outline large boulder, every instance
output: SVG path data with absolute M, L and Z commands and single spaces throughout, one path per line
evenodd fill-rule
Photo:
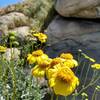
M 9 32 L 14 31 L 15 32 L 17 37 L 20 38 L 21 41 L 25 40 L 25 38 L 28 34 L 29 36 L 30 25 L 31 23 L 29 18 L 22 13 L 16 12 L 13 12 L 0 16 L 0 32 L 5 33 L 3 34 L 8 35 Z
M 75 17 L 90 18 L 100 18 L 100 0 L 57 0 L 55 6 L 56 9 L 59 14 L 66 17 Z
M 82 19 L 63 18 L 58 16 L 58 17 L 55 18 L 48 27 L 47 30 L 48 39 L 47 46 L 45 49 L 46 53 L 49 54 L 50 57 L 56 57 L 60 55 L 60 53 L 67 52 L 71 52 L 78 61 L 78 53 L 79 54 L 78 50 L 80 49 L 90 57 L 94 58 L 98 62 L 100 63 L 100 24 L 97 19 L 97 21 Z M 82 57 L 80 59 L 79 58 L 80 62 L 79 66 L 80 65 L 77 70 L 76 75 L 79 77 L 81 74 L 82 73 L 82 76 L 80 82 L 80 86 L 84 84 L 85 77 L 87 73 L 88 67 L 89 69 L 89 64 L 90 62 Z M 93 74 L 93 70 L 91 69 L 90 68 L 87 77 L 87 79 L 85 84 L 88 84 L 90 81 Z M 88 93 L 89 100 L 91 100 L 92 95 L 95 87 L 93 85 L 92 89 L 91 87 L 86 90 L 88 90 L 87 94 Z M 96 84 L 100 83 L 100 80 L 96 83 Z M 77 100 L 81 100 L 81 98 L 77 98 Z M 81 68 L 84 66 L 84 69 Z M 83 74 L 82 71 L 82 69 L 83 70 Z M 85 66 L 83 65 L 85 64 Z M 80 88 L 82 88 L 81 86 Z M 85 63 L 84 62 L 85 60 Z
M 55 57 L 61 53 L 61 52 L 70 51 L 75 52 L 73 53 L 77 52 L 78 49 L 82 49 L 84 52 L 88 52 L 88 53 L 90 56 L 99 60 L 100 58 L 100 23 L 98 21 L 79 19 L 73 19 L 69 18 L 69 19 L 59 17 L 58 15 L 51 23 L 48 27 L 47 29 L 48 41 L 48 45 L 46 49 L 47 49 L 47 53 L 51 55 L 51 57 Z
M 0 30 L 3 31 L 4 31 L 4 33 L 8 31 L 9 29 L 13 29 L 17 27 L 22 26 L 28 25 L 29 21 L 28 17 L 26 16 L 22 13 L 16 12 L 11 12 L 13 13 L 6 14 L 2 16 L 0 16 Z

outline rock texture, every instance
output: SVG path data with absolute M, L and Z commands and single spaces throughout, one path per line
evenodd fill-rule
M 30 27 L 28 26 L 20 26 L 22 27 L 17 27 L 13 29 L 8 31 L 9 32 L 13 31 L 13 32 L 17 33 L 15 35 L 23 41 L 24 41 L 27 36 L 30 35 L 29 30 L 30 32 Z
M 39 31 L 44 24 L 45 20 L 50 19 L 47 17 L 50 17 L 49 14 L 51 15 L 51 14 L 53 10 L 52 11 L 53 7 L 52 9 L 54 2 L 53 0 L 47 0 L 49 1 L 45 0 L 25 0 L 21 3 L 15 4 L 14 5 L 10 5 L 4 8 L 0 8 L 0 13 L 1 17 L 3 15 L 5 15 L 9 13 L 15 12 L 19 12 L 23 14 L 29 18 L 33 19 L 35 21 L 31 21 L 33 22 L 29 24 L 33 24 L 30 26 L 37 28 Z
M 50 57 L 56 57 L 60 55 L 61 53 L 66 52 L 70 52 L 74 54 L 74 57 L 78 58 L 78 50 L 80 49 L 86 54 L 90 57 L 94 58 L 99 64 L 100 62 L 100 21 L 96 20 L 91 20 L 71 18 L 64 18 L 57 16 L 51 23 L 48 27 L 47 30 L 48 40 L 48 44 L 46 48 L 45 49 L 46 53 L 49 54 Z M 80 57 L 81 61 L 80 66 L 78 67 L 76 75 L 79 76 L 81 75 L 81 72 L 84 64 L 83 64 L 85 60 L 85 64 L 84 69 L 83 71 L 84 75 L 82 75 L 80 84 L 83 83 L 84 83 L 86 73 L 89 66 L 88 64 L 88 60 L 81 58 Z M 89 100 L 91 100 L 93 93 L 95 87 L 91 88 L 92 87 L 88 88 L 88 96 Z M 90 69 L 88 75 L 88 77 L 86 81 L 88 83 L 91 79 L 92 74 L 93 76 L 93 70 Z M 77 98 L 77 100 L 81 100 L 81 98 Z M 100 83 L 100 79 L 97 83 L 97 84 Z
M 3 55 L 3 58 L 7 60 L 8 61 L 10 61 L 12 59 L 16 61 L 19 59 L 20 51 L 16 48 L 12 48 L 11 50 L 9 47 Z
M 2 32 L 6 34 L 10 33 L 8 32 L 10 31 L 14 31 L 18 33 L 16 35 L 22 40 L 26 39 L 25 38 L 25 36 L 30 35 L 28 34 L 30 29 L 34 28 L 38 31 L 40 31 L 44 26 L 45 22 L 46 22 L 51 19 L 48 18 L 50 18 L 49 14 L 51 14 L 53 4 L 54 4 L 53 0 L 45 1 L 47 0 L 25 0 L 21 3 L 19 3 L 14 5 L 10 5 L 4 8 L 0 8 L 0 32 Z
M 97 58 L 95 59 L 99 58 L 98 61 L 100 58 L 100 51 L 99 53 L 100 49 L 100 24 L 97 19 L 97 21 L 86 20 L 82 19 L 78 19 L 64 18 L 57 16 L 52 22 L 49 26 L 47 30 L 47 34 L 49 38 L 48 41 L 47 53 L 48 53 L 54 57 L 58 55 L 59 55 L 59 53 L 67 51 L 77 52 L 78 49 L 82 49 L 85 53 L 86 52 L 92 57 Z
M 27 36 L 29 32 L 30 26 L 31 23 L 29 18 L 22 13 L 16 12 L 11 12 L 13 13 L 6 14 L 0 17 L 0 31 L 4 33 L 6 35 L 8 35 L 9 31 L 15 31 L 16 32 L 16 36 L 20 38 L 22 40 L 26 39 L 25 38 L 25 36 Z
M 59 14 L 66 17 L 75 17 L 90 18 L 100 18 L 100 0 L 57 0 L 55 6 L 56 9 Z

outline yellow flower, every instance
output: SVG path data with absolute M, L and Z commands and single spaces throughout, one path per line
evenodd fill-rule
M 28 64 L 32 64 L 36 62 L 36 60 L 34 56 L 31 55 L 33 54 L 28 54 L 27 61 L 30 63 Z
M 73 55 L 70 53 L 62 53 L 60 56 L 61 58 L 66 59 L 73 59 Z
M 73 60 L 67 60 L 64 62 L 64 66 L 65 65 L 70 68 L 73 68 L 78 66 L 78 62 L 76 60 L 72 59 Z
M 32 54 L 32 55 L 36 57 L 39 56 L 40 56 L 44 54 L 42 50 L 35 50 L 37 51 L 33 51 Z
M 51 88 L 52 87 L 56 95 L 60 95 L 67 96 L 71 94 L 72 94 L 72 92 L 77 88 L 75 87 L 79 85 L 79 80 L 78 79 L 72 71 L 71 69 L 61 64 L 59 64 L 57 65 L 52 69 L 49 69 L 47 72 L 47 76 L 49 80 L 49 84 Z
M 60 63 L 63 63 L 65 60 L 59 57 L 52 59 L 50 66 L 51 68 L 56 65 Z
M 39 65 L 36 65 L 32 70 L 32 75 L 36 77 L 43 77 L 45 73 L 46 72 L 42 69 L 44 68 L 39 67 Z
M 49 60 L 43 60 L 38 62 L 38 63 L 32 70 L 32 75 L 36 77 L 44 77 L 45 75 L 46 69 L 48 68 L 51 61 L 51 59 L 47 59 Z
M 47 59 L 42 59 L 41 61 L 37 61 L 37 64 L 43 68 L 44 68 L 50 65 L 50 64 L 52 60 L 53 59 L 49 58 Z
M 94 63 L 96 64 L 91 65 L 91 67 L 96 69 L 100 69 L 100 64 Z
M 70 68 L 77 67 L 78 66 L 78 62 L 74 59 L 73 60 L 73 55 L 70 53 L 63 53 L 59 56 L 62 58 L 66 60 L 65 62 L 64 60 L 64 64 L 68 67 Z
M 0 52 L 2 53 L 6 52 L 7 48 L 2 46 L 0 46 Z
M 38 61 L 39 62 L 40 60 L 40 63 L 43 59 L 47 60 L 48 58 L 49 57 L 45 54 L 44 54 L 42 50 L 37 50 L 35 51 L 31 53 L 33 54 L 28 54 L 27 61 L 29 61 L 29 64 L 32 64 Z
M 68 60 L 58 57 L 56 58 L 54 58 L 51 63 L 50 66 L 51 68 L 56 65 L 58 64 L 62 64 L 61 63 L 65 65 L 65 66 L 70 68 L 77 67 L 78 66 L 78 62 L 76 60 L 72 59 L 68 59 Z
M 45 43 L 47 39 L 47 35 L 42 33 L 35 33 L 37 34 L 33 34 L 33 36 L 38 38 L 41 43 Z

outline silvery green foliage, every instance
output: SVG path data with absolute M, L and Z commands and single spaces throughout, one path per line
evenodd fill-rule
M 24 68 L 20 65 L 23 65 L 23 61 L 16 62 L 10 61 L 12 62 L 7 62 L 2 60 L 3 61 L 3 65 L 1 65 L 5 68 L 3 69 L 4 73 L 3 72 L 2 77 L 0 77 L 0 100 L 12 100 L 13 93 L 15 92 L 15 96 L 14 99 L 15 100 L 41 100 L 44 96 L 46 92 L 45 93 L 45 89 L 41 89 L 41 87 L 38 83 L 37 85 L 37 82 L 35 78 L 34 79 L 30 72 L 26 73 Z M 14 71 L 12 75 L 12 73 L 9 68 L 11 68 L 11 67 L 14 68 Z M 12 86 L 15 84 L 16 87 L 15 90 L 14 92 L 14 87 Z M 13 76 L 14 73 L 14 75 L 16 80 L 14 80 Z M 32 70 L 28 68 L 27 70 L 31 71 Z M 13 85 L 13 83 L 14 81 L 15 83 Z M 9 66 L 10 64 L 11 63 L 11 66 Z M 12 69 L 11 70 L 13 71 Z

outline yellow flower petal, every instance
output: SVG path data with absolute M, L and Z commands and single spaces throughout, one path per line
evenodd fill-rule
M 47 39 L 47 35 L 42 33 L 37 33 L 32 35 L 38 38 L 38 39 L 41 43 L 45 43 Z
M 76 87 L 72 85 L 72 86 L 68 84 L 66 84 L 60 80 L 56 80 L 56 83 L 54 87 L 54 91 L 56 95 L 60 95 L 67 96 L 71 94 L 72 94 L 72 93 Z
M 49 74 L 49 78 L 48 76 L 50 86 L 52 87 L 56 95 L 60 95 L 67 96 L 69 95 L 75 90 L 76 86 L 80 85 L 79 84 L 79 80 L 78 79 L 74 74 L 70 68 L 66 67 L 62 66 L 64 67 L 58 67 L 58 64 L 55 70 L 55 68 L 51 69 L 50 68 L 48 72 Z
M 35 58 L 36 57 L 40 56 L 44 54 L 42 50 L 35 50 L 37 51 L 33 51 L 32 54 Z
M 73 59 L 73 55 L 70 53 L 62 53 L 60 56 L 61 58 L 66 59 Z
M 0 52 L 2 53 L 6 52 L 7 48 L 2 46 L 0 46 Z
M 100 64 L 96 63 L 92 65 L 91 66 L 91 67 L 97 69 L 97 70 L 100 69 Z
M 51 78 L 49 81 L 50 88 L 51 86 L 52 88 L 55 84 L 55 78 Z
M 52 59 L 50 66 L 50 67 L 54 67 L 56 65 L 64 62 L 66 60 L 59 57 L 56 58 Z
M 44 77 L 45 73 L 45 70 L 41 68 L 37 65 L 32 69 L 32 75 L 36 77 Z
M 35 56 L 34 58 L 31 54 L 28 54 L 27 61 L 29 61 L 29 64 L 32 64 L 36 62 Z
M 78 62 L 76 60 L 72 59 L 73 60 L 67 60 L 64 62 L 64 66 L 65 65 L 70 68 L 77 67 L 78 66 Z
M 78 62 L 77 61 L 73 59 L 72 61 L 73 61 L 75 67 L 77 67 L 78 66 Z

